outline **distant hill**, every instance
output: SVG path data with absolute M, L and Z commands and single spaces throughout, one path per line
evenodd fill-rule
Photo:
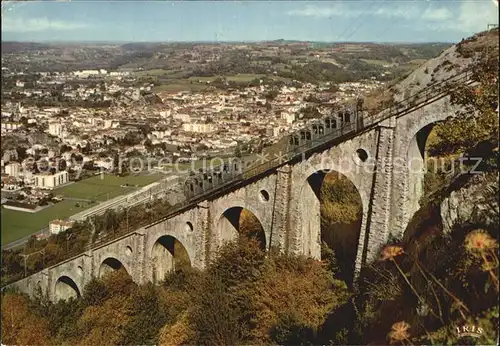
M 479 33 L 454 45 L 449 46 L 442 50 L 443 46 L 439 43 L 433 44 L 411 45 L 413 44 L 390 45 L 391 49 L 397 48 L 401 49 L 408 54 L 415 56 L 419 54 L 423 57 L 431 55 L 425 59 L 421 59 L 420 64 L 406 71 L 406 73 L 395 79 L 391 82 L 392 86 L 387 89 L 386 87 L 375 90 L 365 96 L 365 100 L 364 107 L 371 113 L 375 113 L 383 109 L 394 101 L 398 102 L 416 93 L 434 83 L 437 83 L 457 74 L 471 66 L 475 52 L 485 51 L 487 46 L 490 53 L 498 56 L 499 44 L 499 32 L 497 28 L 491 30 Z
M 1 43 L 1 47 L 2 53 L 8 53 L 25 52 L 32 51 L 47 50 L 52 48 L 52 46 L 47 44 L 31 42 L 10 42 L 6 41 L 8 42 L 3 42 Z
M 446 43 L 410 44 L 347 43 L 316 43 L 281 39 L 276 41 L 236 43 L 212 43 L 181 42 L 163 43 L 159 42 L 111 43 L 64 43 L 2 42 L 2 55 L 4 66 L 15 72 L 54 71 L 72 71 L 82 69 L 102 69 L 136 71 L 146 82 L 153 83 L 157 86 L 194 84 L 191 79 L 204 78 L 217 78 L 223 76 L 256 76 L 248 81 L 260 79 L 265 76 L 287 83 L 294 81 L 315 83 L 338 83 L 370 78 L 375 78 L 382 81 L 390 81 L 411 71 L 424 61 L 436 56 L 450 45 Z

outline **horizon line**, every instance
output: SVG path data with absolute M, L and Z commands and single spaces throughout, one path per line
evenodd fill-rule
M 59 44 L 63 43 L 72 44 L 140 44 L 138 43 L 147 44 L 160 44 L 191 43 L 213 44 L 236 43 L 259 43 L 282 42 L 305 43 L 316 43 L 339 44 L 344 44 L 348 43 L 355 44 L 455 44 L 455 41 L 403 41 L 405 40 L 395 41 L 323 41 L 284 39 L 272 39 L 270 40 L 228 40 L 224 41 L 208 40 L 177 41 L 173 40 L 157 41 L 139 41 L 117 40 L 25 40 L 1 40 L 1 44 L 8 43 L 41 43 L 48 44 L 55 43 Z

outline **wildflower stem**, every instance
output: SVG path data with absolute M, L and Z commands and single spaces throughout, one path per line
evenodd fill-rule
M 402 276 L 413 292 L 421 302 L 425 302 L 424 301 L 413 286 L 409 281 L 405 274 L 397 263 L 392 257 L 391 260 L 395 265 L 398 270 Z
M 467 312 L 471 312 L 470 311 L 466 305 L 452 293 L 429 271 L 427 271 L 427 272 L 440 287 L 456 302 L 459 306 L 464 308 Z M 459 310 L 463 318 L 465 319 L 465 315 Z M 417 264 L 422 271 L 423 269 L 417 262 Z
M 440 301 L 435 290 L 428 277 L 422 269 L 418 262 L 418 259 L 416 259 L 416 262 L 415 262 L 421 273 L 428 283 L 433 293 L 435 299 L 438 306 L 439 313 L 439 317 L 440 321 L 444 324 L 444 322 L 442 316 L 442 308 L 440 302 Z
M 403 339 L 406 341 L 408 341 L 408 345 L 414 346 L 413 345 L 413 343 L 407 338 Z
M 398 270 L 403 277 L 407 284 L 408 284 L 412 291 L 416 296 L 421 303 L 427 305 L 425 300 L 419 295 L 417 291 L 414 287 L 410 282 L 407 277 L 397 263 L 394 258 L 391 258 L 391 260 L 395 265 Z M 434 311 L 430 306 L 429 308 L 432 313 L 436 318 L 440 319 L 440 318 Z
M 498 279 L 495 274 L 494 274 L 492 270 L 489 270 L 489 273 L 491 277 L 497 291 L 498 293 L 499 291 L 499 283 Z
M 499 292 L 499 284 L 498 279 L 491 268 L 490 263 L 491 263 L 487 258 L 484 253 L 485 252 L 481 252 L 481 256 L 484 262 L 485 266 L 485 268 L 488 268 L 488 271 L 491 277 L 497 292 Z

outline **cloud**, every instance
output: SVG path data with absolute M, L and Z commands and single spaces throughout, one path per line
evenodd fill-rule
M 389 7 L 380 7 L 373 12 L 373 15 L 386 18 L 394 19 L 398 18 L 405 19 L 411 19 L 415 17 L 416 13 L 421 13 L 422 9 L 415 3 L 411 3 L 403 5 L 402 6 L 402 2 L 398 4 L 391 3 Z
M 423 26 L 419 27 L 419 30 L 454 31 L 463 34 L 470 34 L 483 31 L 487 29 L 487 24 L 498 24 L 498 11 L 494 4 L 490 2 L 485 2 L 481 1 L 473 2 L 462 2 L 459 7 L 452 10 L 444 7 L 434 9 L 428 8 L 422 17 L 426 21 Z
M 320 6 L 308 5 L 302 8 L 289 11 L 286 13 L 291 16 L 296 16 L 322 18 L 334 16 L 349 17 L 357 17 L 362 15 L 367 17 L 374 16 L 389 18 L 394 18 L 396 17 L 409 19 L 414 17 L 416 13 L 420 13 L 422 9 L 418 7 L 418 5 L 412 2 L 408 4 L 398 3 L 390 3 L 390 6 L 381 7 L 385 4 L 381 1 L 372 1 L 370 5 L 366 5 L 366 2 L 362 3 L 364 7 L 360 7 L 360 2 L 348 2 L 336 3 L 330 6 Z
M 350 11 L 342 4 L 335 4 L 335 5 L 327 7 L 316 6 L 312 5 L 308 5 L 302 8 L 293 10 L 287 12 L 288 15 L 293 16 L 309 17 L 324 18 L 334 16 L 345 16 L 349 17 L 357 13 L 355 11 Z
M 18 9 L 25 6 L 27 3 L 28 5 L 28 1 L 1 1 L 2 16 L 6 13 L 11 11 L 15 9 L 17 10 Z
M 26 19 L 20 18 L 13 18 L 6 16 L 2 20 L 2 32 L 16 32 L 23 33 L 27 32 L 54 31 L 76 30 L 86 28 L 89 26 L 87 24 L 67 21 L 61 20 L 51 20 L 45 17 L 43 18 L 30 18 Z
M 493 4 L 489 2 L 465 2 L 461 4 L 460 11 L 458 18 L 456 22 L 457 25 L 457 29 L 460 28 L 465 31 L 483 31 L 487 29 L 487 24 L 498 24 L 498 8 Z
M 424 20 L 435 21 L 439 21 L 448 20 L 454 17 L 452 12 L 448 9 L 444 7 L 436 8 L 428 7 L 423 14 L 422 17 Z
M 408 1 L 394 2 L 377 1 L 373 0 L 370 4 L 357 2 L 343 2 L 325 6 L 315 5 L 307 5 L 301 8 L 291 10 L 286 13 L 290 16 L 296 16 L 314 18 L 329 18 L 333 16 L 349 18 L 362 16 L 366 20 L 378 18 L 384 18 L 390 20 L 402 19 L 412 21 L 408 25 L 419 31 L 439 30 L 453 31 L 460 33 L 473 33 L 486 30 L 488 23 L 494 24 L 498 23 L 498 8 L 489 1 L 480 1 L 448 2 L 436 3 Z

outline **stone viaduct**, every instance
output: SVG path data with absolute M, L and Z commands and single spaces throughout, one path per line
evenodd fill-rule
M 363 119 L 364 124 L 351 132 L 311 147 L 298 157 L 282 162 L 259 174 L 217 190 L 186 204 L 169 217 L 137 230 L 12 284 L 22 291 L 32 294 L 39 289 L 53 300 L 79 297 L 85 285 L 94 277 L 98 277 L 109 271 L 123 267 L 137 283 L 160 280 L 175 264 L 174 238 L 186 248 L 192 267 L 204 268 L 224 242 L 238 237 L 238 218 L 243 208 L 253 213 L 261 223 L 265 234 L 265 247 L 279 246 L 282 251 L 320 259 L 320 203 L 317 192 L 326 171 L 336 171 L 348 178 L 358 190 L 362 203 L 362 219 L 355 264 L 355 271 L 376 258 L 381 247 L 391 237 L 401 237 L 410 219 L 419 206 L 419 199 L 422 195 L 424 147 L 431 125 L 454 115 L 455 111 L 449 102 L 448 90 L 436 88 L 423 91 L 410 100 L 370 118 Z

